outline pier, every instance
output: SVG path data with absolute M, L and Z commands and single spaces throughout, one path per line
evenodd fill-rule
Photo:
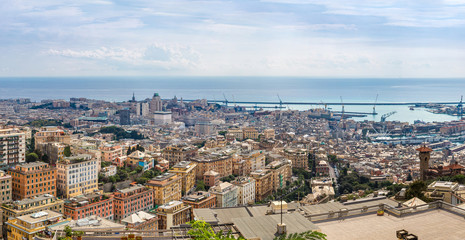
M 207 100 L 207 102 L 212 103 L 218 103 L 226 105 L 233 103 L 236 104 L 241 104 L 264 105 L 274 105 L 278 106 L 287 105 L 325 105 L 330 106 L 351 105 L 375 105 L 375 102 L 343 102 L 345 103 L 339 102 L 275 102 L 269 101 L 271 102 L 263 101 L 234 101 L 234 102 L 223 100 Z M 431 104 L 453 105 L 457 105 L 461 102 L 454 101 L 456 102 L 377 102 L 376 105 L 415 105 L 415 106 Z M 183 99 L 183 101 L 188 102 L 192 102 L 197 100 L 187 100 Z M 172 100 L 170 99 L 162 99 L 165 100 Z

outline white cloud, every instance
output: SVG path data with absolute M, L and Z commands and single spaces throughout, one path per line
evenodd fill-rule
M 125 68 L 136 67 L 159 67 L 167 69 L 186 69 L 195 67 L 200 64 L 200 55 L 195 51 L 189 47 L 164 45 L 156 43 L 144 48 L 136 48 L 132 49 L 122 48 L 111 48 L 103 47 L 91 50 L 79 50 L 65 49 L 61 50 L 55 49 L 50 49 L 44 53 L 47 55 L 72 58 L 96 60 L 99 64 L 108 63 L 119 66 L 126 65 Z

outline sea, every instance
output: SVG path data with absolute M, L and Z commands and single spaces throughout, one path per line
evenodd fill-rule
M 111 101 L 126 101 L 131 99 L 134 92 L 137 101 L 152 97 L 154 93 L 159 93 L 164 100 L 175 97 L 179 99 L 197 99 L 222 100 L 227 99 L 231 106 L 237 101 L 266 101 L 279 102 L 279 98 L 284 102 L 314 102 L 322 104 L 310 105 L 282 105 L 287 109 L 306 110 L 312 108 L 322 108 L 327 102 L 358 102 L 373 103 L 373 105 L 355 106 L 344 105 L 344 111 L 363 112 L 372 112 L 377 98 L 377 102 L 458 102 L 465 93 L 465 78 L 444 79 L 430 78 L 326 78 L 290 77 L 119 77 L 6 77 L 0 78 L 0 99 L 19 98 L 29 98 L 33 101 L 39 101 L 45 99 L 63 99 L 68 100 L 72 97 L 81 97 Z M 412 111 L 405 105 L 380 105 L 375 107 L 377 114 L 353 119 L 358 120 L 372 120 L 379 121 L 383 114 L 396 111 L 386 120 L 394 120 L 412 123 L 416 120 L 427 122 L 457 120 L 457 117 L 441 114 L 433 114 L 419 107 Z M 329 106 L 333 111 L 342 111 L 342 106 Z

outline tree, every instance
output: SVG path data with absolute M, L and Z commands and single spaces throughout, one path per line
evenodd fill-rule
M 418 180 L 419 181 L 415 181 L 409 185 L 409 187 L 406 192 L 406 198 L 409 199 L 415 197 L 425 200 L 424 192 L 427 190 L 427 185 L 425 182 Z
M 245 238 L 241 237 L 236 238 L 232 235 L 232 231 L 227 232 L 229 233 L 223 234 L 223 231 L 220 231 L 216 234 L 210 224 L 202 220 L 197 220 L 199 221 L 193 221 L 189 223 L 191 225 L 192 229 L 188 231 L 188 235 L 192 237 L 193 239 L 210 240 L 214 239 L 217 240 L 245 240 Z
M 315 231 L 307 231 L 307 232 L 288 234 L 284 234 L 280 236 L 275 237 L 274 240 L 326 240 L 326 235 L 322 233 Z
M 49 158 L 47 154 L 43 154 L 41 160 L 47 163 L 49 163 Z
M 64 149 L 63 154 L 65 157 L 70 157 L 71 155 L 71 150 L 70 146 L 66 146 Z
M 34 162 L 38 161 L 39 160 L 39 156 L 36 153 L 32 152 L 34 153 L 30 153 L 26 155 L 26 161 L 27 163 Z
M 141 166 L 137 166 L 135 169 L 137 173 L 139 173 L 143 171 L 143 167 Z
M 411 173 L 409 173 L 409 175 L 407 177 L 406 181 L 412 181 L 413 179 Z
M 196 191 L 206 191 L 205 184 L 203 180 L 198 180 L 196 184 Z

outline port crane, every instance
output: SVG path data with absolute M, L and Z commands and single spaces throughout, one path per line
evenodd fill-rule
M 341 95 L 340 97 L 342 108 L 342 110 L 341 113 L 342 111 L 341 120 L 343 119 L 345 110 L 344 109 L 344 105 L 343 100 Z
M 282 100 L 279 95 L 278 93 L 277 96 L 279 100 L 279 108 L 281 109 L 282 108 L 282 104 L 283 104 Z
M 463 96 L 462 94 L 461 99 L 457 107 L 458 116 L 461 118 L 462 118 L 463 112 Z
M 382 115 L 381 118 L 381 122 L 385 122 L 386 119 L 391 116 L 395 114 L 396 112 L 397 114 L 397 111 L 393 111 Z
M 223 96 L 225 100 L 225 105 L 228 106 L 228 101 L 224 93 L 223 92 Z
M 376 110 L 376 106 L 378 98 L 378 93 L 376 96 L 375 102 L 373 108 L 373 115 L 377 115 Z

